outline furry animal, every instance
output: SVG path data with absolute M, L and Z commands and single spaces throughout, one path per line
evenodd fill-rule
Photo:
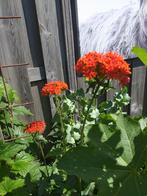
M 80 39 L 81 51 L 82 55 L 90 51 L 96 51 L 100 52 L 115 51 L 122 55 L 125 58 L 130 58 L 134 57 L 130 50 L 136 45 L 147 49 L 147 0 L 138 0 L 139 2 L 138 6 L 134 6 L 134 4 L 123 7 L 123 8 L 103 13 L 99 13 L 88 20 L 80 26 Z

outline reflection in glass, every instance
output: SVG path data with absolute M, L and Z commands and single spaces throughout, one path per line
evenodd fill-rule
M 130 50 L 136 45 L 147 49 L 147 0 L 87 0 L 78 0 L 78 10 L 80 29 L 80 39 L 81 53 L 82 55 L 90 51 L 96 51 L 100 52 L 115 51 L 122 55 L 125 58 L 130 58 L 134 57 Z

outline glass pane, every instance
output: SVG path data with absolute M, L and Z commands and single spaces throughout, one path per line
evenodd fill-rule
M 131 52 L 132 47 L 136 46 L 136 45 L 147 49 L 147 0 L 78 0 L 78 9 L 79 21 L 80 39 L 81 53 L 82 55 L 90 51 L 96 51 L 100 52 L 115 51 L 122 55 L 126 59 L 135 57 Z

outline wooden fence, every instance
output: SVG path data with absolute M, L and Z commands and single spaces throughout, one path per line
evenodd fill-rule
M 48 123 L 54 111 L 54 107 L 52 101 L 49 97 L 42 97 L 40 93 L 41 88 L 47 81 L 56 80 L 63 80 L 67 82 L 72 90 L 82 87 L 84 88 L 84 84 L 82 78 L 77 77 L 73 66 L 80 54 L 78 30 L 78 23 L 77 4 L 76 0 L 0 0 L 0 65 L 3 65 L 2 71 L 6 79 L 17 91 L 21 98 L 21 102 L 31 109 L 34 114 L 34 119 L 45 119 Z M 132 66 L 133 71 L 132 80 L 130 87 L 130 92 L 132 99 L 130 109 L 130 114 L 145 115 L 147 114 L 147 71 L 138 59 L 130 59 L 129 62 Z M 111 98 L 112 93 L 107 96 Z M 28 120 L 32 120 L 32 116 L 31 118 Z

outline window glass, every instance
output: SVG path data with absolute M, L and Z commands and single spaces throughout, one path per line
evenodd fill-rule
M 96 51 L 100 52 L 115 51 L 122 55 L 126 59 L 135 57 L 131 52 L 132 47 L 137 46 L 147 49 L 147 0 L 78 0 L 78 11 L 79 21 L 80 43 L 81 53 L 82 55 L 90 51 Z

